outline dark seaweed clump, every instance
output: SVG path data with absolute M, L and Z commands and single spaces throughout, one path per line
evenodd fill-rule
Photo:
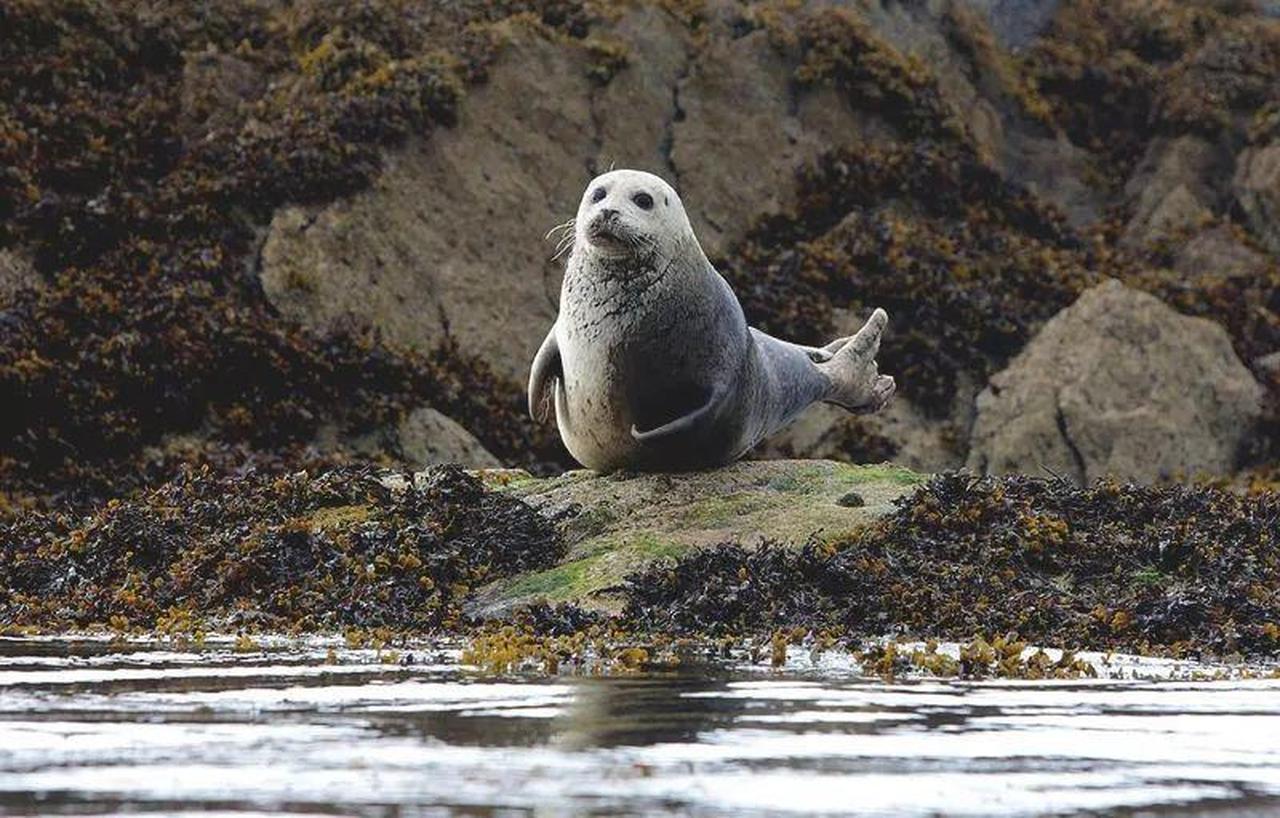
M 142 449 L 176 433 L 200 433 L 214 449 L 245 447 L 271 460 L 293 460 L 327 422 L 357 433 L 394 420 L 416 405 L 430 404 L 463 422 L 496 454 L 528 465 L 558 457 L 556 447 L 524 421 L 518 390 L 451 345 L 422 354 L 391 348 L 360 326 L 321 336 L 280 319 L 251 274 L 258 230 L 283 202 L 324 202 L 358 191 L 377 173 L 384 146 L 451 124 L 466 84 L 483 75 L 486 36 L 465 24 L 501 15 L 497 7 L 405 3 L 393 0 L 348 4 L 246 0 L 217 4 L 16 0 L 0 8 L 0 244 L 29 257 L 45 286 L 23 292 L 0 310 L 0 475 L 9 499 L 52 506 L 74 500 L 82 508 L 137 487 Z M 568 26 L 577 13 L 570 3 L 512 3 L 520 11 L 546 4 L 548 17 Z
M 217 477 L 208 470 L 186 470 L 172 481 L 131 501 L 114 501 L 86 520 L 27 518 L 0 531 L 0 621 L 17 628 L 64 629 L 102 625 L 188 634 L 206 629 L 265 629 L 296 632 L 353 628 L 429 632 L 459 627 L 462 602 L 479 583 L 549 566 L 562 556 L 563 545 L 550 522 L 519 500 L 485 489 L 475 478 L 454 467 L 436 467 L 417 482 L 389 488 L 384 473 L 368 468 L 345 468 L 312 475 Z
M 798 212 L 762 221 L 724 267 L 750 316 L 771 332 L 812 342 L 831 335 L 837 306 L 868 312 L 877 305 L 889 310 L 894 327 L 882 346 L 881 367 L 897 376 L 903 393 L 937 415 L 948 413 L 959 371 L 984 377 L 1022 348 L 1038 326 L 1099 278 L 1092 265 L 1098 262 L 1053 212 L 1021 188 L 1006 181 L 964 147 L 925 140 L 914 144 L 860 145 L 828 153 L 800 173 Z
M 981 478 L 953 473 L 939 476 L 899 504 L 895 513 L 852 543 L 810 544 L 799 550 L 766 543 L 756 550 L 728 543 L 628 578 L 627 624 L 640 631 L 691 634 L 745 634 L 791 627 L 842 629 L 851 635 L 879 637 L 887 633 L 964 640 L 979 634 L 1014 632 L 1032 643 L 1156 653 L 1273 656 L 1280 654 L 1280 498 L 1272 493 L 1246 497 L 1208 488 L 1152 487 L 1103 483 L 1082 490 L 1062 481 L 1023 477 Z

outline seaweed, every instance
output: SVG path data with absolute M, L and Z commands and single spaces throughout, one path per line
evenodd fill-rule
M 721 269 L 738 290 L 748 316 L 768 331 L 814 344 L 834 335 L 837 306 L 865 314 L 875 307 L 887 308 L 893 320 L 881 351 L 882 368 L 898 377 L 901 392 L 937 418 L 949 414 L 959 371 L 984 377 L 1022 348 L 1037 327 L 1100 278 L 1089 247 L 1065 225 L 1061 216 L 1020 187 L 1008 182 L 963 146 L 927 141 L 886 146 L 859 144 L 826 153 L 799 173 L 799 204 L 795 213 L 761 220 Z
M 282 202 L 325 202 L 362 188 L 377 173 L 382 147 L 451 123 L 466 80 L 481 75 L 473 31 L 434 6 L 385 0 L 360 4 L 242 2 L 168 4 L 17 0 L 0 10 L 0 164 L 7 169 L 0 179 L 0 246 L 19 245 L 28 250 L 48 286 L 21 294 L 4 308 L 0 322 L 0 391 L 7 399 L 0 425 L 0 467 L 10 494 L 48 498 L 69 487 L 82 503 L 126 494 L 136 486 L 143 450 L 171 435 L 204 431 L 229 450 L 244 442 L 271 460 L 290 460 L 327 420 L 359 430 L 387 422 L 426 402 L 462 420 L 499 456 L 536 468 L 565 459 L 556 443 L 523 419 L 518 390 L 448 343 L 426 355 L 393 348 L 360 326 L 321 336 L 279 318 L 250 274 L 260 226 Z M 199 94 L 234 80 L 242 96 L 204 101 Z
M 291 632 L 355 629 L 427 633 L 460 628 L 463 601 L 477 584 L 553 565 L 566 550 L 553 525 L 521 501 L 483 488 L 479 480 L 455 467 L 437 467 L 420 476 L 392 480 L 383 472 L 364 466 L 276 477 L 255 474 L 234 478 L 219 477 L 209 469 L 183 469 L 175 479 L 132 500 L 112 502 L 85 520 L 28 515 L 0 531 L 0 619 L 12 628 L 68 629 L 101 626 L 187 634 L 215 629 L 272 630 Z
M 724 635 L 756 634 L 782 628 L 838 628 L 851 637 L 880 637 L 887 633 L 965 641 L 977 635 L 1016 633 L 1019 640 L 1072 648 L 1111 649 L 1142 653 L 1280 656 L 1280 548 L 1280 500 L 1274 492 L 1245 497 L 1212 487 L 1148 487 L 1104 482 L 1082 489 L 1063 481 L 1023 477 L 980 478 L 948 472 L 898 502 L 895 514 L 862 535 L 839 543 L 809 543 L 797 549 L 766 542 L 756 549 L 729 542 L 628 577 L 625 624 L 640 632 Z

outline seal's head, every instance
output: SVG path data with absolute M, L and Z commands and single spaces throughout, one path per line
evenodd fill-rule
M 656 256 L 668 258 L 676 254 L 684 243 L 692 239 L 692 230 L 682 204 L 675 190 L 661 178 L 646 172 L 631 170 L 615 170 L 596 177 L 586 188 L 575 221 L 575 253 L 583 252 L 611 259 L 639 258 Z

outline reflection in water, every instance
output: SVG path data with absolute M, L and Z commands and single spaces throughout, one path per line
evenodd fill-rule
M 1190 815 L 1280 812 L 1280 681 L 882 684 L 841 675 L 716 669 L 625 677 L 528 679 L 479 677 L 444 661 L 421 661 L 409 667 L 379 664 L 373 652 L 339 650 L 339 664 L 326 664 L 324 646 L 247 656 L 224 652 L 184 653 L 106 645 L 0 640 L 0 814 L 157 813 L 219 811 L 245 814 L 738 814 L 744 810 L 911 815 L 1063 814 Z
M 728 680 L 721 675 L 714 677 L 667 674 L 640 678 L 586 678 L 573 682 L 573 698 L 556 724 L 555 745 L 566 750 L 573 750 L 695 742 L 704 731 L 727 728 L 748 704 L 742 700 L 712 695 L 701 696 L 688 694 L 711 694 L 728 689 Z

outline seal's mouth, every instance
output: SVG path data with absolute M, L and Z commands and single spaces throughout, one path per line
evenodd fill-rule
M 608 252 L 615 253 L 629 251 L 634 243 L 629 232 L 616 217 L 605 217 L 594 218 L 589 224 L 586 231 L 586 237 L 592 245 Z

